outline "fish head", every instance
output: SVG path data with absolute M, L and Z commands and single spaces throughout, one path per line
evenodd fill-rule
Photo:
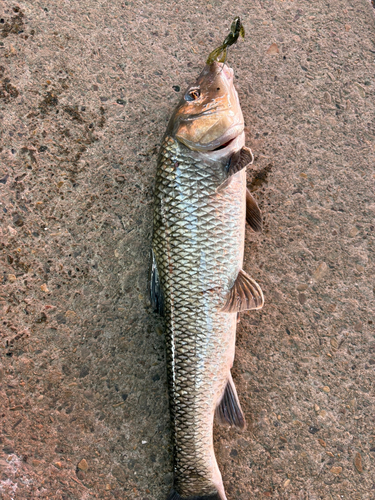
M 193 151 L 210 152 L 225 148 L 244 132 L 244 121 L 238 97 L 233 81 L 233 70 L 223 63 L 214 62 L 205 67 L 195 83 L 189 86 L 171 118 L 168 129 L 168 133 Z

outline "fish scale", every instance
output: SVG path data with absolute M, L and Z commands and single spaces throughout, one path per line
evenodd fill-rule
M 216 485 L 221 479 L 212 447 L 213 420 L 215 408 L 224 391 L 233 361 L 237 313 L 221 313 L 220 309 L 242 266 L 244 241 L 246 177 L 244 169 L 231 177 L 231 182 L 225 184 L 227 172 L 225 163 L 206 160 L 202 163 L 194 152 L 168 135 L 163 142 L 159 156 L 155 188 L 153 247 L 162 289 L 164 293 L 164 310 L 166 331 L 168 378 L 174 448 L 174 488 L 183 497 L 214 494 L 217 490 Z

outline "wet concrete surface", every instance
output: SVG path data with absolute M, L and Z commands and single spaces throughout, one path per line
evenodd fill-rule
M 263 286 L 266 302 L 263 311 L 243 314 L 239 327 L 234 379 L 249 426 L 244 432 L 215 428 L 215 446 L 229 500 L 270 499 L 375 499 L 374 371 L 375 367 L 374 307 L 375 198 L 374 193 L 374 90 L 375 56 L 373 7 L 363 0 L 293 1 L 222 2 L 60 1 L 41 2 L 3 2 L 0 23 L 0 107 L 2 140 L 0 157 L 1 235 L 0 360 L 0 498 L 5 499 L 106 499 L 165 500 L 172 483 L 172 464 L 162 323 L 151 312 L 147 294 L 153 191 L 157 149 L 170 115 L 184 88 L 200 71 L 209 52 L 221 42 L 234 16 L 240 14 L 248 35 L 229 51 L 246 123 L 247 141 L 256 157 L 247 181 L 262 210 L 265 228 L 262 234 L 247 233 L 244 269 Z

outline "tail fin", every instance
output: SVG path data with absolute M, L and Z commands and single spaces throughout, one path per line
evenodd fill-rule
M 197 496 L 182 497 L 175 491 L 173 489 L 167 499 L 168 500 L 221 500 L 221 498 L 218 493 L 215 493 L 211 495 Z

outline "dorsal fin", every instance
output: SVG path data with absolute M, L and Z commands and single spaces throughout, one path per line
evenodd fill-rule
M 259 285 L 241 269 L 233 286 L 227 295 L 225 304 L 221 310 L 223 312 L 231 313 L 262 308 L 264 303 L 264 299 L 262 291 Z
M 236 427 L 240 429 L 244 429 L 246 425 L 245 418 L 242 411 L 235 386 L 230 371 L 229 376 L 227 384 L 222 398 L 220 402 L 215 411 L 215 416 L 218 422 L 222 424 L 230 425 Z
M 250 189 L 246 189 L 246 220 L 252 229 L 257 232 L 262 232 L 262 218 L 261 213 L 256 201 L 253 197 L 249 190 Z
M 228 169 L 228 176 L 233 175 L 247 166 L 253 163 L 254 157 L 251 150 L 244 146 L 238 152 L 233 154 L 229 162 Z

